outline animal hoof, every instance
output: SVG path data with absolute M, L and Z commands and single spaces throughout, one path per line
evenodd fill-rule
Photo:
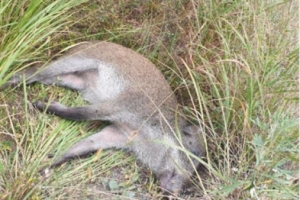
M 46 104 L 45 103 L 38 100 L 36 102 L 32 103 L 34 107 L 39 109 L 40 110 L 44 110 L 46 108 Z

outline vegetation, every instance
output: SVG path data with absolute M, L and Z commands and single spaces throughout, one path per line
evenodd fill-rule
M 298 152 L 299 148 L 298 131 L 298 63 L 299 55 L 297 34 L 298 24 L 298 3 L 292 0 L 280 1 L 271 0 L 259 1 L 239 0 L 235 1 L 223 0 L 209 1 L 201 0 L 165 1 L 111 0 L 92 1 L 78 0 L 65 1 L 61 0 L 1 0 L 0 5 L 0 86 L 6 82 L 13 73 L 38 61 L 47 61 L 59 54 L 61 49 L 79 41 L 99 39 L 116 42 L 142 53 L 161 69 L 186 111 L 187 116 L 198 122 L 204 131 L 207 154 L 205 158 L 198 158 L 203 165 L 196 173 L 191 185 L 177 199 L 299 199 L 299 191 Z M 163 196 L 155 182 L 151 171 L 140 165 L 134 158 L 123 152 L 112 150 L 98 152 L 84 159 L 74 160 L 52 171 L 49 177 L 44 177 L 39 174 L 39 170 L 51 162 L 47 155 L 63 151 L 76 141 L 97 130 L 103 125 L 98 122 L 89 123 L 85 122 L 79 123 L 40 113 L 33 108 L 29 102 L 47 97 L 69 105 L 77 105 L 84 104 L 83 100 L 71 91 L 38 84 L 26 87 L 11 88 L 0 91 L 0 199 L 134 199 L 161 199 Z

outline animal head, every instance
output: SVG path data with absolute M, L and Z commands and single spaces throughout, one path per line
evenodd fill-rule
M 170 148 L 166 156 L 164 166 L 162 166 L 162 170 L 158 176 L 161 188 L 167 192 L 178 193 L 182 189 L 184 185 L 190 178 L 200 164 L 198 160 L 194 157 L 200 158 L 205 155 L 204 140 L 203 135 L 201 128 L 197 126 L 193 125 L 188 125 L 181 128 L 180 134 L 175 137 L 177 141 L 177 146 Z

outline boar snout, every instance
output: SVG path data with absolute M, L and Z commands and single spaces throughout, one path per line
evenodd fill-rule
M 187 180 L 187 177 L 183 174 L 178 174 L 174 171 L 166 171 L 160 175 L 159 178 L 160 185 L 161 189 L 165 192 L 176 194 L 180 193 L 183 185 Z

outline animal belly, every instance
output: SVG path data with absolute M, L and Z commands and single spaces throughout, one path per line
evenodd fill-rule
M 123 92 L 125 88 L 127 83 L 126 82 L 120 73 L 117 73 L 113 67 L 108 65 L 103 64 L 99 64 L 98 73 L 97 77 L 93 80 L 90 80 L 90 81 L 87 88 L 82 92 L 83 98 L 87 101 L 92 104 L 103 101 L 112 100 L 113 100 L 118 97 L 117 96 Z

